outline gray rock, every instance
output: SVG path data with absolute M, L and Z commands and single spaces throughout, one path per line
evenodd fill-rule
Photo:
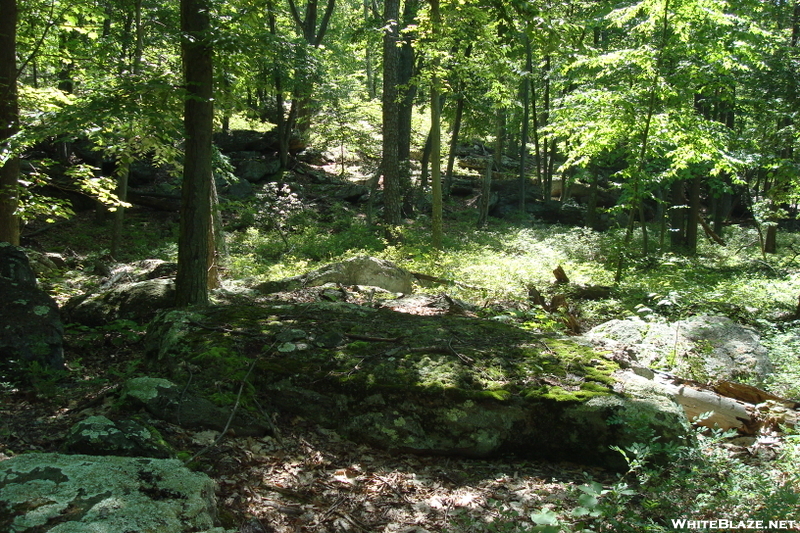
M 223 194 L 234 199 L 242 199 L 251 197 L 254 193 L 254 188 L 251 182 L 243 178 L 239 178 L 238 180 L 230 184 L 223 190 Z
M 52 533 L 94 533 L 123 532 L 159 533 L 222 532 L 221 528 L 215 528 L 217 517 L 214 481 L 204 474 L 189 471 L 180 461 L 167 459 L 108 457 L 44 453 L 22 455 L 0 462 L 0 524 L 10 533 L 31 533 L 45 531 Z
M 0 243 L 0 314 L 0 364 L 17 368 L 20 362 L 40 364 L 43 368 L 62 369 L 64 364 L 62 343 L 63 329 L 57 304 L 47 293 L 37 287 L 35 275 L 24 252 L 20 249 L 7 243 Z
M 697 316 L 673 323 L 662 323 L 646 322 L 638 318 L 610 321 L 593 328 L 586 336 L 609 349 L 624 349 L 642 365 L 671 372 L 682 377 L 703 381 L 713 378 L 731 380 L 746 378 L 764 379 L 772 370 L 766 348 L 762 345 L 756 332 L 725 317 Z
M 155 417 L 186 428 L 224 430 L 230 417 L 231 411 L 217 406 L 203 398 L 189 394 L 183 394 L 179 387 L 166 379 L 145 377 L 129 379 L 122 388 L 121 403 L 129 409 L 135 410 L 144 409 Z M 270 431 L 268 426 L 252 418 L 240 409 L 236 414 L 229 427 L 239 436 L 264 436 Z
M 276 281 L 265 282 L 255 287 L 259 292 L 270 293 L 295 290 L 304 287 L 320 286 L 329 283 L 336 283 L 344 285 L 359 285 L 379 287 L 391 292 L 407 294 L 413 292 L 413 275 L 408 271 L 399 267 L 390 261 L 367 256 L 359 256 L 337 263 L 333 263 L 303 275 Z
M 93 327 L 100 326 L 119 319 L 127 319 L 142 324 L 150 321 L 159 310 L 174 307 L 175 303 L 175 292 L 174 279 L 152 279 L 138 282 L 121 284 L 101 293 L 87 296 L 82 296 L 71 299 L 64 308 L 64 313 L 69 321 Z
M 27 254 L 31 267 L 37 278 L 50 278 L 58 274 L 60 270 L 66 266 L 65 260 L 57 254 L 47 254 L 28 250 Z
M 235 175 L 240 178 L 252 183 L 257 183 L 276 173 L 280 170 L 280 163 L 278 160 L 265 158 L 263 154 L 258 152 L 235 152 L 230 155 L 232 163 L 235 169 Z
M 172 454 L 169 447 L 153 428 L 148 428 L 134 420 L 121 420 L 116 423 L 103 416 L 93 416 L 76 423 L 68 432 L 65 439 L 65 449 L 70 453 L 94 455 L 139 456 L 161 458 L 170 458 Z

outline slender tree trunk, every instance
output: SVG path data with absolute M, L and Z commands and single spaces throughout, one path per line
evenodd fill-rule
M 492 170 L 493 164 L 489 160 L 482 184 L 480 201 L 479 206 L 479 215 L 477 225 L 478 228 L 484 228 L 488 223 L 488 216 L 491 192 Z
M 430 130 L 429 130 L 423 149 L 421 162 L 420 183 L 420 191 L 424 191 L 427 189 L 429 180 L 430 172 L 429 172 L 432 147 L 432 138 Z
M 125 212 L 125 208 L 120 205 L 115 210 L 112 231 L 111 252 L 111 256 L 119 261 L 122 245 L 122 231 L 124 223 Z M 117 177 L 116 196 L 123 202 L 127 201 L 127 197 L 130 168 L 130 162 L 125 162 L 117 170 Z
M 398 157 L 400 168 L 400 184 L 402 199 L 402 213 L 407 217 L 413 217 L 416 200 L 417 190 L 412 187 L 410 158 L 413 106 L 417 91 L 417 86 L 411 82 L 414 75 L 415 53 L 412 43 L 413 35 L 404 31 L 402 47 L 400 49 L 398 74 L 399 106 Z M 419 6 L 418 0 L 406 0 L 402 17 L 404 29 L 414 24 Z
M 684 182 L 681 180 L 672 181 L 671 188 L 671 205 L 669 217 L 670 217 L 670 243 L 673 249 L 685 248 L 686 244 L 686 225 L 687 211 L 685 207 L 686 202 L 684 195 Z
M 502 171 L 503 157 L 507 140 L 507 114 L 505 108 L 498 108 L 496 118 L 495 142 L 493 159 L 494 161 L 496 170 Z
M 398 92 L 397 85 L 398 77 L 399 55 L 397 44 L 399 37 L 399 0 L 384 0 L 384 21 L 386 25 L 383 43 L 384 64 L 382 105 L 383 123 L 382 128 L 383 138 L 382 171 L 384 179 L 384 218 L 386 223 L 390 225 L 399 225 L 401 221 L 401 191 L 398 149 L 398 133 L 399 121 L 397 101 Z
M 16 0 L 0 0 L 0 151 L 6 149 L 12 136 L 18 131 L 19 118 L 17 92 L 16 38 L 17 8 Z M 7 242 L 17 246 L 20 242 L 19 216 L 17 212 L 19 189 L 19 158 L 11 157 L 0 169 L 0 242 Z
M 366 82 L 368 94 L 371 100 L 375 99 L 377 95 L 374 71 L 374 61 L 371 42 L 367 40 L 365 48 L 365 60 Z M 370 0 L 363 0 L 363 15 L 365 21 L 369 21 L 371 17 Z
M 186 92 L 184 112 L 184 121 L 186 137 L 178 255 L 178 271 L 176 281 L 177 307 L 208 304 L 208 282 L 209 268 L 214 262 L 212 227 L 212 144 L 213 122 L 213 53 L 211 43 L 209 9 L 209 0 L 181 0 L 181 25 L 185 39 L 183 43 L 183 57 Z
M 525 213 L 526 209 L 527 179 L 526 159 L 529 130 L 530 112 L 530 77 L 532 73 L 532 53 L 530 39 L 526 33 L 525 38 L 525 50 L 526 66 L 522 84 L 523 117 L 522 119 L 520 157 L 520 173 L 519 177 L 520 183 L 520 189 L 519 206 L 520 212 Z
M 274 66 L 272 75 L 275 89 L 276 124 L 278 140 L 278 158 L 282 169 L 288 168 L 289 164 L 289 144 L 292 126 L 288 124 L 289 120 L 285 115 L 284 105 L 285 105 L 282 74 L 278 66 Z M 276 37 L 278 34 L 275 7 L 272 1 L 268 1 L 267 5 L 268 19 L 270 34 Z
M 142 0 L 136 0 L 134 8 L 134 20 L 135 42 L 134 53 L 131 64 L 132 73 L 136 76 L 140 74 L 143 51 L 144 28 L 142 22 Z M 122 232 L 124 224 L 125 212 L 125 206 L 119 205 L 115 211 L 112 231 L 111 254 L 115 259 L 119 259 L 122 245 Z M 128 186 L 130 171 L 131 161 L 126 159 L 120 166 L 117 171 L 117 179 L 116 194 L 119 200 L 123 202 L 127 202 Z M 132 123 L 130 128 L 132 131 L 134 126 Z
M 457 84 L 458 86 L 458 95 L 452 129 L 445 177 L 444 190 L 444 195 L 449 196 L 452 185 L 456 152 L 459 140 L 459 136 L 462 123 L 465 100 L 464 94 L 465 84 L 463 80 L 459 80 Z M 472 42 L 467 47 L 464 54 L 465 58 L 470 58 L 472 51 Z
M 543 173 L 542 179 L 543 193 L 543 199 L 546 203 L 551 200 L 552 193 L 553 165 L 551 164 L 552 146 L 553 141 L 547 137 L 542 144 L 541 157 L 542 155 L 542 164 L 541 168 Z M 548 54 L 545 59 L 545 63 L 542 69 L 544 81 L 543 108 L 541 115 L 540 126 L 547 127 L 549 123 L 550 105 L 550 57 Z
M 443 201 L 441 175 L 441 101 L 439 91 L 439 80 L 437 74 L 439 62 L 438 57 L 433 61 L 433 73 L 431 79 L 430 104 L 431 108 L 431 174 L 432 196 L 432 245 L 434 249 L 441 250 L 443 246 Z M 438 38 L 441 21 L 439 9 L 439 0 L 431 0 L 431 12 L 432 34 L 434 41 Z
M 686 229 L 686 245 L 687 253 L 693 255 L 697 253 L 698 235 L 698 230 L 701 204 L 700 200 L 701 186 L 702 182 L 700 176 L 695 176 L 691 182 L 689 204 L 688 219 Z

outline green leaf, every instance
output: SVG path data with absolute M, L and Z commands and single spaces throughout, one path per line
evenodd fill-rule
M 549 526 L 558 525 L 558 521 L 557 514 L 551 510 L 547 509 L 543 509 L 538 512 L 532 513 L 530 517 L 532 521 L 538 525 L 542 526 Z

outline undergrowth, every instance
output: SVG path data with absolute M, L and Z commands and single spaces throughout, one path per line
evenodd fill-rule
M 226 266 L 228 279 L 272 280 L 299 274 L 327 263 L 365 254 L 392 260 L 407 269 L 459 282 L 419 289 L 440 292 L 472 302 L 490 314 L 504 314 L 529 330 L 564 330 L 563 322 L 529 302 L 529 287 L 536 287 L 544 292 L 553 287 L 553 269 L 560 265 L 575 284 L 613 287 L 607 298 L 576 303 L 584 328 L 612 318 L 636 316 L 648 321 L 669 321 L 702 314 L 724 315 L 758 329 L 776 370 L 767 378 L 767 388 L 779 396 L 800 398 L 800 341 L 796 318 L 800 288 L 800 236 L 781 232 L 778 255 L 764 257 L 760 252 L 757 232 L 752 228 L 732 226 L 725 229 L 726 247 L 703 240 L 695 256 L 688 257 L 657 250 L 645 257 L 635 251 L 642 247 L 635 237 L 623 264 L 621 282 L 614 282 L 624 235 L 621 228 L 601 233 L 584 228 L 547 225 L 528 220 L 513 223 L 493 220 L 488 229 L 475 230 L 476 214 L 458 210 L 446 219 L 444 251 L 431 249 L 429 222 L 426 216 L 393 229 L 368 224 L 364 216 L 347 203 L 321 207 L 304 204 L 284 188 L 274 188 L 253 201 L 227 204 L 229 258 Z M 545 507 L 527 517 L 501 506 L 495 509 L 492 522 L 480 521 L 455 511 L 448 532 L 675 531 L 673 520 L 749 519 L 754 520 L 795 519 L 800 499 L 800 436 L 788 434 L 770 460 L 735 457 L 718 445 L 723 435 L 698 433 L 690 444 L 666 450 L 647 440 L 621 452 L 628 458 L 630 469 L 616 484 L 603 486 L 590 479 L 575 490 L 575 505 Z M 139 228 L 151 238 L 149 250 L 162 250 L 162 257 L 175 260 L 171 231 L 156 233 L 144 223 Z M 58 244 L 71 250 L 84 249 L 87 257 L 102 257 L 103 251 L 91 247 L 98 241 L 73 242 L 64 234 Z M 82 334 L 112 338 L 115 331 L 89 331 Z M 648 461 L 653 454 L 667 455 L 668 461 Z M 42 388 L 49 388 L 49 376 L 42 376 Z M 494 311 L 500 302 L 506 311 Z M 67 271 L 65 280 L 77 277 Z M 89 259 L 76 262 L 88 266 Z

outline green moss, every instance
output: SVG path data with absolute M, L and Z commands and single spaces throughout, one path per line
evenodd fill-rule
M 196 392 L 214 390 L 219 400 L 230 397 L 254 358 L 260 358 L 252 376 L 269 389 L 284 379 L 298 390 L 309 388 L 324 394 L 341 394 L 364 398 L 377 393 L 395 397 L 417 394 L 432 398 L 446 397 L 450 400 L 509 402 L 515 398 L 531 401 L 581 402 L 602 394 L 611 394 L 612 374 L 618 365 L 601 357 L 591 348 L 569 340 L 534 336 L 512 325 L 482 320 L 466 320 L 443 316 L 423 317 L 334 303 L 316 303 L 312 305 L 271 304 L 218 307 L 203 310 L 203 316 L 181 317 L 179 354 L 193 354 L 191 361 L 203 369 L 202 375 L 193 376 L 192 387 Z M 303 330 L 309 348 L 285 353 L 269 348 L 289 328 Z M 357 340 L 334 349 L 314 340 L 334 331 L 340 339 L 349 333 L 399 339 L 396 343 Z M 207 327 L 223 329 L 228 332 L 215 332 Z M 421 350 L 419 346 L 430 346 L 431 350 Z

